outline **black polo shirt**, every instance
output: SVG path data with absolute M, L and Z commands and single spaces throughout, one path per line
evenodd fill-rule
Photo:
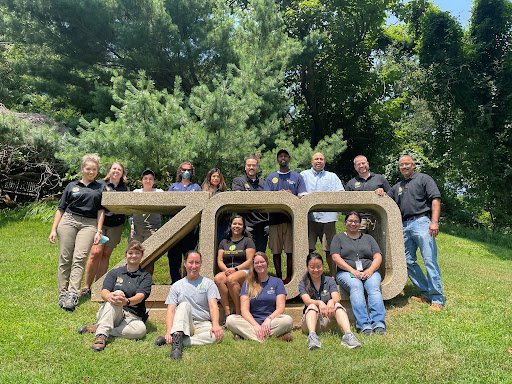
M 345 186 L 345 191 L 374 191 L 379 188 L 383 188 L 385 192 L 388 192 L 391 188 L 387 180 L 384 176 L 370 172 L 370 176 L 366 179 L 362 178 L 359 174 L 350 180 Z
M 105 184 L 102 180 L 98 181 L 93 181 L 86 186 L 79 180 L 68 183 L 60 200 L 58 208 L 63 210 L 66 212 L 89 218 L 97 218 L 98 210 L 102 209 L 101 202 L 102 192 L 105 188 Z
M 263 191 L 265 179 L 257 178 L 253 181 L 245 175 L 245 176 L 236 177 L 232 182 L 232 191 Z M 269 216 L 268 213 L 258 212 L 251 212 L 242 214 L 245 220 L 248 227 L 253 227 L 256 225 L 261 224 L 268 225 Z
M 415 171 L 409 179 L 403 180 L 393 186 L 388 193 L 389 196 L 394 199 L 400 209 L 402 215 L 402 219 L 405 220 L 415 216 L 426 215 L 430 216 L 432 209 L 432 200 L 436 198 L 441 198 L 440 192 L 434 180 L 428 175 Z
M 115 214 L 105 209 L 105 216 L 104 225 L 110 227 L 115 227 L 124 224 L 126 216 L 122 214 Z M 114 183 L 108 182 L 106 185 L 104 192 L 125 192 L 130 190 L 125 183 L 121 182 L 116 186 Z
M 103 283 L 102 289 L 105 289 L 111 292 L 118 290 L 122 290 L 127 298 L 133 297 L 137 293 L 144 293 L 144 298 L 140 303 L 124 307 L 124 309 L 140 317 L 145 321 L 147 319 L 145 302 L 147 298 L 150 295 L 152 286 L 152 278 L 150 274 L 141 268 L 134 272 L 128 272 L 126 265 L 110 270 L 107 274 Z

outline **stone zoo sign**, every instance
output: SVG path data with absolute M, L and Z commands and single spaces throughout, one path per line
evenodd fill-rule
M 312 211 L 330 211 L 347 212 L 353 210 L 361 212 L 369 212 L 376 216 L 378 224 L 375 231 L 375 237 L 382 251 L 383 257 L 381 272 L 383 276 L 382 287 L 383 298 L 387 300 L 396 296 L 403 290 L 407 276 L 400 210 L 391 198 L 378 196 L 372 192 L 315 192 L 299 198 L 287 192 L 237 192 L 222 192 L 210 198 L 208 192 L 170 192 L 154 193 L 112 192 L 103 193 L 102 205 L 114 213 L 130 214 L 135 213 L 156 213 L 174 215 L 157 232 L 144 242 L 145 254 L 142 264 L 143 267 L 158 258 L 196 226 L 200 225 L 199 249 L 203 256 L 202 275 L 213 278 L 216 264 L 216 218 L 226 212 L 244 213 L 250 211 L 275 212 L 286 212 L 293 220 L 293 278 L 286 286 L 289 299 L 298 296 L 298 284 L 306 269 L 305 260 L 309 252 L 308 241 L 308 213 Z M 149 301 L 164 303 L 169 290 L 169 285 L 154 285 Z M 93 285 L 93 300 L 101 300 L 99 295 L 104 276 Z M 348 300 L 347 294 L 342 292 L 342 300 Z M 119 265 L 125 264 L 123 259 Z

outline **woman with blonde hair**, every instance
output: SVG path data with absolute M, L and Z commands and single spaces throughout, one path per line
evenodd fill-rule
M 86 154 L 81 161 L 81 179 L 71 182 L 67 185 L 61 198 L 54 218 L 49 238 L 50 243 L 55 243 L 58 236 L 59 242 L 58 284 L 59 294 L 58 303 L 60 307 L 66 310 L 73 311 L 77 305 L 80 291 L 80 286 L 87 257 L 93 244 L 98 244 L 102 235 L 103 223 L 105 214 L 101 204 L 101 198 L 105 185 L 103 181 L 95 181 L 98 174 L 100 158 L 95 154 Z
M 105 242 L 101 242 L 92 246 L 85 270 L 85 282 L 81 294 L 86 296 L 90 295 L 90 287 L 93 283 L 107 272 L 110 258 L 113 251 L 121 241 L 126 216 L 122 214 L 115 214 L 106 210 L 103 231 Z M 111 165 L 107 174 L 103 180 L 106 183 L 105 192 L 124 192 L 129 190 L 126 184 L 126 174 L 124 165 L 117 161 Z
M 286 299 L 286 292 L 282 280 L 268 274 L 268 259 L 265 253 L 261 252 L 256 252 L 252 262 L 246 282 L 243 284 L 241 292 L 241 315 L 232 315 L 227 318 L 226 323 L 226 327 L 234 334 L 246 339 L 262 342 L 271 336 L 275 336 L 284 341 L 292 341 L 291 331 L 293 326 L 293 319 L 288 315 L 284 314 Z

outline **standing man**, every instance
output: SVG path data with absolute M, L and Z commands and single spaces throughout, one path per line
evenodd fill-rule
M 219 323 L 219 310 L 217 301 L 221 298 L 218 289 L 212 280 L 200 275 L 200 270 L 202 263 L 202 255 L 197 251 L 190 251 L 185 254 L 184 266 L 187 272 L 187 276 L 171 286 L 166 302 L 167 306 L 165 344 L 172 344 L 170 357 L 175 360 L 182 359 L 182 346 L 203 345 L 213 343 L 222 339 L 223 335 L 223 330 Z M 164 340 L 158 340 L 156 345 L 162 345 Z
M 191 250 L 196 250 L 199 238 L 199 232 L 197 226 L 176 244 L 168 250 L 168 258 L 170 275 L 172 284 L 181 279 L 180 268 L 182 264 L 182 260 L 185 253 Z M 195 172 L 192 162 L 186 161 L 179 165 L 176 175 L 176 182 L 169 186 L 168 191 L 177 192 L 196 192 L 201 191 L 201 187 L 197 184 L 192 182 Z
M 284 250 L 287 255 L 287 274 L 283 284 L 288 284 L 291 280 L 293 272 L 293 228 L 291 220 L 289 216 L 283 213 L 271 213 L 269 219 L 269 246 L 273 255 L 273 259 L 277 277 L 282 279 L 281 252 Z M 268 175 L 265 182 L 264 187 L 264 191 L 286 191 L 300 197 L 308 193 L 305 184 L 301 175 L 289 169 L 290 155 L 286 149 L 280 149 L 277 154 L 277 159 L 280 169 Z
M 309 249 L 310 253 L 315 251 L 317 238 L 322 242 L 331 276 L 335 276 L 335 269 L 330 252 L 330 244 L 336 232 L 335 226 L 338 219 L 338 212 L 310 212 L 308 216 L 308 233 Z M 311 162 L 312 168 L 302 171 L 301 175 L 305 181 L 307 192 L 322 192 L 329 191 L 333 192 L 340 191 L 344 191 L 342 183 L 338 176 L 334 173 L 330 172 L 324 170 L 326 162 L 325 156 L 320 152 L 313 154 Z
M 256 212 L 249 212 L 251 213 L 242 214 L 246 223 L 246 228 L 251 234 L 256 247 L 256 251 L 266 252 L 266 246 L 267 248 L 269 217 L 268 213 Z M 236 177 L 232 183 L 232 191 L 263 191 L 265 180 L 258 177 L 259 165 L 259 159 L 255 156 L 250 156 L 245 159 L 245 176 Z
M 362 155 L 358 155 L 353 159 L 354 167 L 358 175 L 351 179 L 346 185 L 346 191 L 373 191 L 380 196 L 384 196 L 391 188 L 386 178 L 382 175 L 371 172 L 370 173 L 369 164 L 366 157 Z M 367 233 L 370 231 L 373 237 L 380 237 L 380 233 L 378 236 L 374 236 L 374 232 L 376 225 L 376 219 L 371 213 L 362 213 L 361 228 L 359 228 Z
M 402 216 L 406 258 L 408 275 L 412 282 L 421 292 L 420 297 L 412 296 L 411 300 L 430 304 L 430 311 L 442 311 L 445 307 L 445 298 L 442 285 L 440 269 L 437 260 L 437 247 L 435 239 L 439 232 L 439 222 L 441 206 L 440 192 L 435 182 L 430 176 L 415 171 L 414 159 L 409 155 L 402 155 L 399 160 L 399 168 L 404 180 L 394 185 L 388 193 L 398 205 Z M 426 277 L 417 262 L 416 252 L 419 247 L 427 273 Z

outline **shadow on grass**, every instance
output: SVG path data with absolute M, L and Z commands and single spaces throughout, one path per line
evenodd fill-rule
M 500 232 L 499 230 L 492 231 L 488 229 L 470 228 L 452 224 L 443 228 L 443 232 L 450 235 L 470 240 L 474 242 L 478 243 L 488 249 L 490 253 L 503 260 L 512 260 L 512 236 L 504 232 Z

